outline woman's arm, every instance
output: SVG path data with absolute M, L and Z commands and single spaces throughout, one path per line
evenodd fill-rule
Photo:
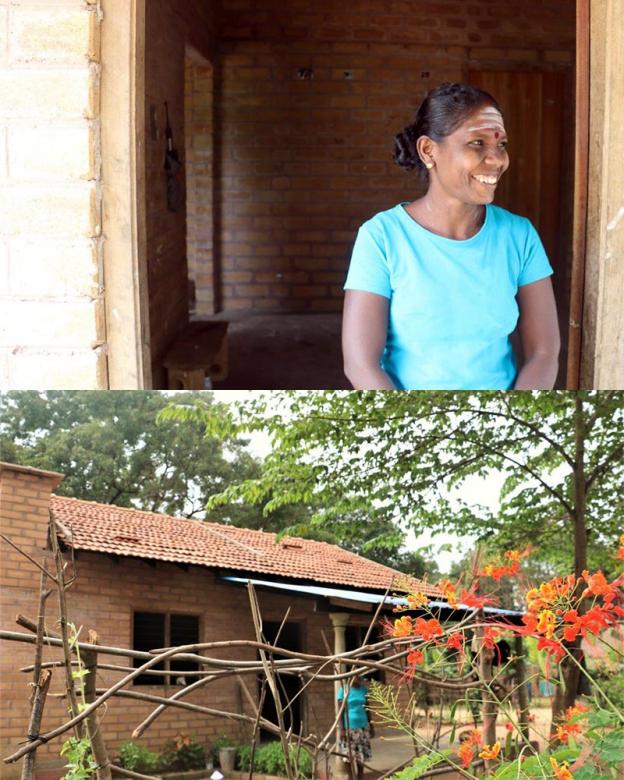
M 552 389 L 558 373 L 558 359 L 560 347 L 560 338 L 555 301 L 550 277 L 520 287 L 517 296 L 520 313 L 518 328 L 524 359 L 514 386 L 518 390 L 543 389 Z
M 345 374 L 355 390 L 372 389 L 395 389 L 387 374 L 380 368 L 380 360 L 386 343 L 388 322 L 389 301 L 386 297 L 372 293 L 355 290 L 346 290 L 343 316 L 342 339 L 344 366 Z

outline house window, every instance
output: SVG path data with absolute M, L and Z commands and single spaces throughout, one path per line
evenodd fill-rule
M 134 612 L 133 645 L 134 650 L 148 651 L 157 648 L 170 647 L 191 644 L 199 642 L 199 616 L 165 613 Z M 188 677 L 185 673 L 199 670 L 198 664 L 174 658 L 156 665 L 151 669 L 160 670 L 170 670 L 176 673 L 169 675 L 154 675 L 142 674 L 134 680 L 134 685 L 186 685 L 198 678 Z M 145 662 L 139 659 L 134 659 L 134 667 L 137 668 Z

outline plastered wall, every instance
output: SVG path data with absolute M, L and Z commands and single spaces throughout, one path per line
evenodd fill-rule
M 52 3 L 35 0 L 0 1 L 0 388 L 93 388 L 106 385 L 105 327 L 102 302 L 99 143 L 100 22 L 96 0 L 56 0 Z

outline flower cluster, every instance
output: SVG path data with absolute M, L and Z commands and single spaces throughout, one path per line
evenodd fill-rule
M 581 726 L 577 721 L 583 718 L 588 711 L 589 713 L 589 708 L 580 704 L 579 705 L 568 707 L 565 714 L 564 721 L 557 726 L 555 735 L 558 740 L 564 744 L 568 744 L 570 736 L 577 736 L 581 734 Z
M 502 559 L 492 563 L 488 563 L 482 570 L 478 572 L 480 576 L 485 576 L 490 577 L 499 583 L 504 576 L 514 576 L 519 572 L 521 560 L 529 555 L 530 549 L 526 547 L 525 551 L 511 550 L 505 552 Z
M 458 757 L 464 768 L 468 768 L 472 762 L 474 758 L 476 750 L 482 741 L 482 736 L 480 731 L 475 729 L 463 739 L 457 753 Z
M 561 641 L 572 642 L 580 634 L 584 639 L 589 634 L 596 636 L 602 631 L 614 625 L 624 614 L 624 609 L 615 603 L 621 592 L 621 577 L 609 584 L 601 570 L 592 575 L 584 570 L 579 580 L 573 575 L 555 578 L 528 591 L 526 596 L 528 612 L 523 616 L 524 627 L 520 633 L 538 637 L 538 649 L 542 649 L 559 661 L 566 653 Z M 593 605 L 585 611 L 580 609 L 582 600 L 593 598 Z M 575 595 L 582 585 L 586 586 L 579 596 Z M 597 597 L 602 598 L 602 605 L 594 603 Z
M 617 550 L 616 557 L 619 560 L 624 560 L 624 534 L 620 536 L 619 543 L 619 549 Z

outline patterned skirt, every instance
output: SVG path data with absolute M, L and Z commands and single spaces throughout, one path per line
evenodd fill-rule
M 343 734 L 339 742 L 339 752 L 344 755 L 343 761 L 350 763 L 351 757 L 358 763 L 364 763 L 372 758 L 372 754 L 369 727 L 355 729 L 349 729 L 348 732 L 343 731 Z

